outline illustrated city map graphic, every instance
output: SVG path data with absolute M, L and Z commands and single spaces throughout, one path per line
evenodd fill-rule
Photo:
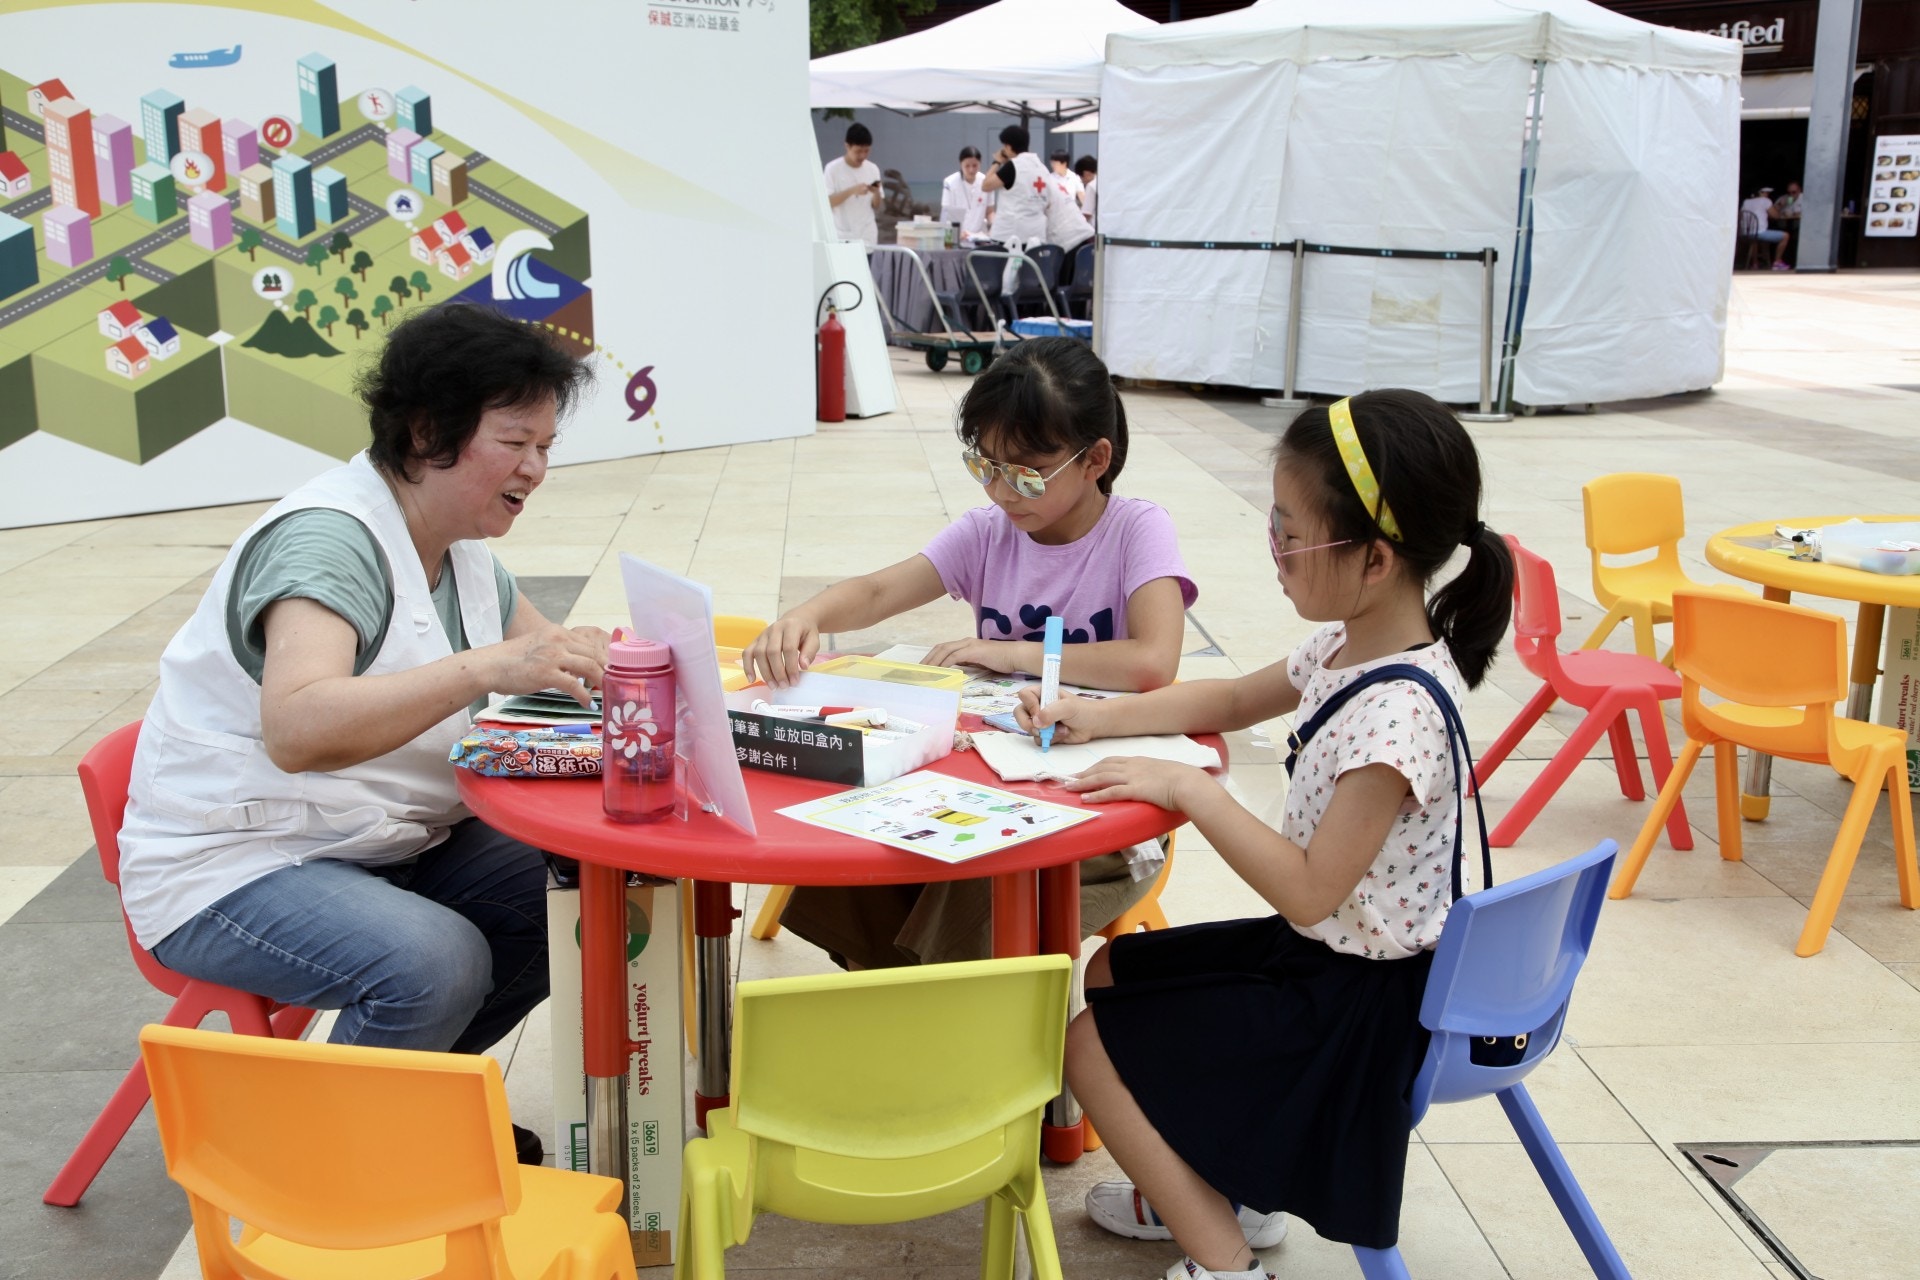
M 300 119 L 228 117 L 217 99 L 193 100 L 165 85 L 124 101 L 78 101 L 58 78 L 31 85 L 0 66 L 0 450 L 39 430 L 134 463 L 144 463 L 225 417 L 343 459 L 365 446 L 368 430 L 351 388 L 355 371 L 385 328 L 418 308 L 460 300 L 550 328 L 561 344 L 582 357 L 595 352 L 588 215 L 438 127 L 430 93 L 417 86 L 341 93 L 335 62 L 316 52 L 287 67 L 289 101 L 297 89 Z M 178 88 L 193 94 L 204 81 L 187 74 Z

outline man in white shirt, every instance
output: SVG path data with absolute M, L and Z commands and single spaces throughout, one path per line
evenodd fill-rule
M 998 192 L 994 222 L 995 238 L 1010 245 L 1038 243 L 1046 237 L 1047 222 L 1046 201 L 1051 183 L 1046 169 L 1038 157 L 1029 150 L 1030 136 L 1026 128 L 1010 124 L 999 134 L 1002 145 L 994 158 L 994 166 L 982 178 L 982 190 L 989 194 Z
M 1080 202 L 1082 212 L 1090 225 L 1097 227 L 1096 209 L 1097 159 L 1092 156 L 1082 156 L 1073 167 L 1083 183 L 1083 189 Z
M 1773 209 L 1773 191 L 1771 187 L 1763 186 L 1758 189 L 1755 195 L 1741 204 L 1742 223 L 1746 220 L 1745 215 L 1752 214 L 1757 226 L 1757 239 L 1773 246 L 1773 256 L 1772 269 L 1778 271 L 1792 270 L 1782 259 L 1789 239 L 1789 234 L 1785 231 L 1769 228 L 1769 219 Z
M 987 236 L 993 200 L 982 188 L 981 154 L 978 148 L 969 145 L 962 149 L 959 156 L 960 169 L 943 180 L 940 221 L 957 226 L 962 241 Z
M 1053 151 L 1050 155 L 1050 167 L 1060 188 L 1078 204 L 1083 190 L 1083 182 L 1070 164 L 1070 153 L 1064 149 Z
M 870 247 L 879 243 L 876 213 L 882 202 L 880 169 L 869 158 L 872 147 L 872 135 L 866 125 L 854 122 L 845 133 L 845 156 L 828 162 L 823 169 L 836 231 L 842 239 L 862 242 Z

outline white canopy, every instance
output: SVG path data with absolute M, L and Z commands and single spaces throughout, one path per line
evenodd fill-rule
M 1491 317 L 1496 360 L 1508 339 L 1514 400 L 1551 405 L 1648 396 L 1708 386 L 1719 379 L 1737 202 L 1740 45 L 1730 40 L 1652 26 L 1576 0 L 1265 0 L 1249 9 L 1112 37 L 1102 91 L 1101 233 L 1124 240 L 1308 243 L 1372 250 L 1458 251 L 1466 261 L 1309 253 L 1303 281 L 1298 388 L 1331 394 L 1402 385 L 1457 404 L 1478 398 L 1484 283 L 1478 257 L 1487 248 L 1498 253 Z M 1116 374 L 1269 388 L 1282 385 L 1291 286 L 1288 255 L 1273 250 L 1108 246 L 1102 275 L 1102 351 Z M 1516 235 L 1526 174 L 1523 136 L 1536 86 L 1541 123 L 1529 226 Z
M 1017 112 L 1022 101 L 1043 114 L 1087 106 L 1098 97 L 1107 35 L 1156 26 L 1115 0 L 1001 0 L 928 29 L 854 50 L 815 59 L 810 63 L 810 107 L 882 106 L 905 108 L 950 104 L 991 104 Z
M 1581 0 L 1395 0 L 1260 0 L 1250 7 L 1203 19 L 1166 25 L 1143 37 L 1117 36 L 1108 46 L 1108 61 L 1119 67 L 1212 63 L 1289 61 L 1303 65 L 1320 60 L 1461 56 L 1477 59 L 1512 56 L 1528 60 L 1596 62 L 1656 70 L 1705 72 L 1739 76 L 1742 46 L 1726 39 L 1650 24 Z

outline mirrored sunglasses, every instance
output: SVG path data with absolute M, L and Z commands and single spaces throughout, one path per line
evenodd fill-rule
M 1038 499 L 1044 495 L 1047 483 L 1059 475 L 1081 457 L 1088 449 L 1083 448 L 1048 474 L 1043 475 L 1035 469 L 1027 466 L 1000 462 L 987 458 L 973 450 L 963 451 L 963 461 L 972 477 L 984 486 L 990 486 L 997 474 L 1003 476 L 1011 489 L 1020 496 L 1030 499 Z

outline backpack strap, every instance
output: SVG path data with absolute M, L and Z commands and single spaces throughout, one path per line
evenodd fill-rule
M 1452 892 L 1455 902 L 1464 896 L 1462 878 L 1464 823 L 1462 778 L 1474 778 L 1474 799 L 1479 821 L 1483 871 L 1483 888 L 1493 886 L 1492 864 L 1483 807 L 1468 748 L 1467 734 L 1457 708 L 1450 694 L 1431 673 L 1411 663 L 1392 663 L 1372 669 L 1335 691 L 1289 738 L 1290 751 L 1285 763 L 1290 780 L 1302 749 L 1349 700 L 1371 685 L 1406 680 L 1423 689 L 1440 712 L 1448 735 L 1449 751 L 1455 767 L 1456 801 L 1455 847 L 1452 869 Z

